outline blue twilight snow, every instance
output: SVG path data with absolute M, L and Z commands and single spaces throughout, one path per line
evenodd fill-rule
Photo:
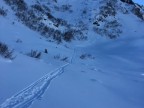
M 67 3 L 71 5 L 72 13 L 57 11 L 54 9 L 56 4 L 49 6 L 52 10 L 54 16 L 62 18 L 72 24 L 76 24 L 82 20 L 87 24 L 90 29 L 87 33 L 88 37 L 87 41 L 79 41 L 75 40 L 70 43 L 64 43 L 58 44 L 49 41 L 49 39 L 44 38 L 38 33 L 28 28 L 19 21 L 9 6 L 7 6 L 3 0 L 0 0 L 0 7 L 3 7 L 8 10 L 6 17 L 0 16 L 0 41 L 4 42 L 12 49 L 14 49 L 16 57 L 14 60 L 9 60 L 5 59 L 0 56 L 0 108 L 74 108 L 144 108 L 144 68 L 144 32 L 143 30 L 144 26 L 144 22 L 132 13 L 126 6 L 122 4 L 119 9 L 124 9 L 117 12 L 115 19 L 119 21 L 121 25 L 122 34 L 116 39 L 112 40 L 102 37 L 94 32 L 92 24 L 89 19 L 93 19 L 101 4 L 99 2 L 100 0 L 58 0 L 58 6 Z M 43 52 L 42 53 L 41 59 L 32 58 L 26 55 L 33 49 Z M 23 0 L 30 5 L 36 2 L 33 0 Z M 85 15 L 81 16 L 80 15 L 83 9 L 89 9 Z M 122 11 L 125 11 L 125 8 L 130 12 L 123 14 Z M 44 49 L 48 49 L 48 54 L 44 53 Z M 47 24 L 51 23 L 49 20 L 44 22 Z M 62 60 L 67 57 L 67 61 Z M 19 39 L 21 43 L 16 42 Z M 112 20 L 110 16 L 108 20 Z M 66 66 L 66 68 L 64 64 L 70 64 Z M 56 69 L 59 71 L 52 71 Z M 54 25 L 48 25 L 52 27 Z

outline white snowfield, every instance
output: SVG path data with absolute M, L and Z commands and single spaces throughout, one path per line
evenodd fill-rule
M 27 108 L 37 99 L 38 99 L 42 98 L 43 95 L 49 86 L 51 81 L 53 81 L 51 80 L 58 76 L 64 72 L 64 68 L 70 64 L 65 64 L 67 65 L 62 66 L 54 71 L 47 74 L 29 86 L 23 90 L 13 96 L 5 101 L 1 106 L 0 104 L 0 108 Z
M 13 60 L 4 59 L 0 55 L 0 108 L 144 108 L 144 22 L 130 12 L 127 14 L 122 14 L 119 10 L 115 17 L 121 24 L 122 34 L 118 38 L 111 40 L 101 36 L 93 32 L 93 26 L 89 19 L 94 17 L 95 13 L 99 7 L 99 2 L 105 3 L 105 0 L 58 0 L 58 5 L 67 4 L 73 5 L 72 6 L 73 13 L 52 11 L 54 16 L 59 17 L 64 19 L 72 24 L 78 23 L 81 19 L 88 24 L 89 30 L 87 33 L 88 39 L 85 41 L 74 40 L 69 43 L 64 42 L 59 44 L 52 42 L 48 39 L 43 37 L 38 33 L 28 28 L 20 22 L 18 20 L 14 13 L 10 8 L 3 0 L 0 0 L 0 7 L 7 8 L 8 12 L 6 17 L 0 16 L 0 42 L 7 44 L 10 49 L 14 49 L 13 55 L 17 57 Z M 40 59 L 33 58 L 26 55 L 32 51 L 30 50 L 36 50 L 42 53 Z M 85 14 L 85 16 L 79 16 L 84 9 L 90 9 L 90 13 Z M 34 0 L 24 0 L 30 5 L 34 3 Z M 49 53 L 44 53 L 45 49 L 47 49 Z M 41 1 L 46 2 L 46 0 L 38 0 Z

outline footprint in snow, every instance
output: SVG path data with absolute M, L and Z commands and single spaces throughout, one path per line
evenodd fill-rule
M 94 82 L 98 82 L 97 81 L 96 79 L 90 79 L 90 81 Z
M 98 79 L 91 78 L 90 80 L 91 82 L 95 82 L 102 83 L 102 81 L 100 80 L 96 80 Z
M 88 73 L 85 71 L 80 71 L 83 73 Z

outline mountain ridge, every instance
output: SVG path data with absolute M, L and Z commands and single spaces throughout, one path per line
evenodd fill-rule
M 71 41 L 73 39 L 80 39 L 85 40 L 88 38 L 87 35 L 89 28 L 93 28 L 93 31 L 95 31 L 96 35 L 98 34 L 102 36 L 106 36 L 110 38 L 114 38 L 119 37 L 119 36 L 122 32 L 121 28 L 122 24 L 119 21 L 119 16 L 116 14 L 122 12 L 122 14 L 126 14 L 133 13 L 142 20 L 144 20 L 144 15 L 141 7 L 133 2 L 132 0 L 128 1 L 122 0 L 122 2 L 117 0 L 112 1 L 110 0 L 104 1 L 102 0 L 98 2 L 92 1 L 90 2 L 86 0 L 83 0 L 78 3 L 79 5 L 75 7 L 73 4 L 69 4 L 68 2 L 62 2 L 65 4 L 59 4 L 59 1 L 51 1 L 44 3 L 43 4 L 44 1 L 31 2 L 34 4 L 27 5 L 29 1 L 25 2 L 22 0 L 18 1 L 4 0 L 14 11 L 18 19 L 19 20 L 29 28 L 40 33 L 43 36 L 47 38 L 51 38 L 59 43 L 63 40 L 67 41 Z M 60 18 L 57 16 L 61 14 L 65 14 L 63 15 L 67 16 L 69 15 L 76 16 L 72 21 L 68 21 L 69 17 L 65 19 L 66 18 Z M 75 11 L 78 10 L 79 15 L 75 15 L 73 11 Z M 96 2 L 99 6 L 95 8 Z M 72 3 L 76 4 L 75 3 L 74 0 Z M 93 4 L 92 7 L 91 6 L 90 8 L 91 4 Z M 99 26 L 102 25 L 102 27 Z M 125 3 L 127 4 L 122 4 Z M 125 5 L 128 4 L 127 6 Z

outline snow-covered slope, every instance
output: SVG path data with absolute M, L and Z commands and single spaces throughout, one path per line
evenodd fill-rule
M 6 59 L 0 56 L 0 108 L 49 108 L 47 107 L 54 108 L 144 108 L 144 55 L 144 22 L 142 18 L 143 11 L 140 5 L 135 4 L 131 4 L 115 0 L 108 2 L 110 0 L 48 0 L 50 1 L 42 0 L 24 0 L 28 7 L 28 9 L 33 9 L 35 14 L 43 18 L 35 24 L 40 24 L 40 22 L 46 25 L 54 30 L 53 35 L 48 37 L 49 32 L 43 34 L 42 32 L 30 27 L 28 24 L 19 17 L 15 15 L 17 11 L 11 9 L 11 7 L 4 1 L 15 1 L 13 0 L 0 0 L 0 8 L 6 12 L 6 15 L 0 14 L 0 42 L 6 44 L 10 50 L 14 49 L 13 55 L 14 59 Z M 48 16 L 46 16 L 46 12 L 38 12 L 33 8 L 34 4 L 40 5 L 43 9 L 47 7 Z M 75 36 L 70 42 L 66 42 L 68 37 L 63 37 L 63 35 L 67 36 L 66 32 L 69 36 L 69 30 L 76 33 L 71 33 Z M 53 38 L 52 36 L 59 37 L 59 35 L 55 35 L 55 33 L 61 33 L 61 43 L 54 40 L 59 38 Z M 40 51 L 40 57 L 33 56 L 34 50 L 37 55 Z M 56 19 L 60 19 L 63 23 L 58 23 Z M 53 19 L 49 18 L 51 13 Z M 135 10 L 140 7 L 140 11 Z M 31 27 L 38 27 L 34 25 Z M 31 21 L 35 21 L 30 19 L 29 19 Z M 50 11 L 48 11 L 49 7 Z

